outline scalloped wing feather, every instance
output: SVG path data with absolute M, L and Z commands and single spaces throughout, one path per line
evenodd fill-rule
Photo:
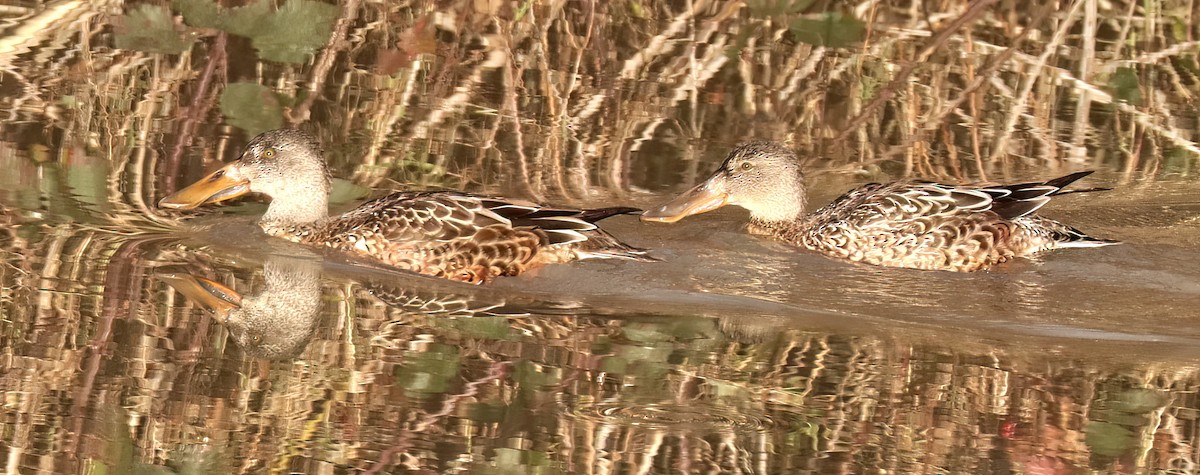
M 968 271 L 980 269 L 1012 257 L 1055 247 L 1108 245 L 1114 242 L 1091 238 L 1065 225 L 1031 215 L 1066 186 L 1091 172 L 1080 172 L 1040 183 L 1028 183 L 1005 186 L 971 185 L 956 186 L 928 182 L 879 184 L 869 184 L 850 191 L 825 207 L 814 212 L 803 226 L 775 232 L 790 241 L 838 257 L 875 264 L 930 269 Z
M 365 255 L 403 269 L 477 283 L 498 275 L 516 275 L 535 265 L 552 262 L 562 262 L 589 257 L 622 257 L 647 261 L 642 250 L 625 246 L 609 236 L 584 217 L 600 219 L 625 209 L 577 210 L 540 207 L 531 203 L 473 196 L 455 192 L 400 192 L 371 201 L 339 217 L 331 219 L 304 236 L 302 240 Z M 582 245 L 594 252 L 582 252 Z

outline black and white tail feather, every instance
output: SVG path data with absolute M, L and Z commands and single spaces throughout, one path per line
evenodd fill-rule
M 1054 247 L 1065 248 L 1099 247 L 1121 243 L 1119 241 L 1095 238 L 1067 225 L 1033 215 L 1033 213 L 1049 202 L 1053 196 L 1072 193 L 1111 190 L 1103 187 L 1068 190 L 1063 189 L 1078 180 L 1093 173 L 1092 171 L 1081 171 L 1043 182 L 1036 182 L 988 187 L 954 186 L 935 184 L 950 193 L 960 208 L 978 211 L 993 211 L 1005 219 L 1017 220 L 1035 232 L 1042 233 L 1056 243 Z
M 612 207 L 581 210 L 557 209 L 490 199 L 482 199 L 481 203 L 483 207 L 509 222 L 514 227 L 535 227 L 544 231 L 548 235 L 550 245 L 577 244 L 576 255 L 581 259 L 624 259 L 648 262 L 656 262 L 660 260 L 648 255 L 646 250 L 624 244 L 598 227 L 595 223 L 606 218 L 622 214 L 634 214 L 641 213 L 641 209 L 628 207 Z

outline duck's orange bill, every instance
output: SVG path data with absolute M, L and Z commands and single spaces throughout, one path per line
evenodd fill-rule
M 228 200 L 245 194 L 250 191 L 250 181 L 242 177 L 237 166 L 239 162 L 233 162 L 212 173 L 200 180 L 166 197 L 159 201 L 159 207 L 175 209 L 192 209 L 201 205 Z
M 714 177 L 685 192 L 673 200 L 658 207 L 642 213 L 641 220 L 646 221 L 673 223 L 687 216 L 703 213 L 720 208 L 729 203 L 729 196 L 725 190 L 724 181 Z
M 166 283 L 189 299 L 195 301 L 216 314 L 219 319 L 223 319 L 233 310 L 241 307 L 242 297 L 235 291 L 221 284 L 206 278 L 194 276 L 190 274 L 179 272 L 157 272 L 155 277 Z

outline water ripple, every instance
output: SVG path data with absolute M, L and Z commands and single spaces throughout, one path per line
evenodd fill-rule
M 579 405 L 573 413 L 577 417 L 602 423 L 633 426 L 649 429 L 684 429 L 707 428 L 726 428 L 738 431 L 764 431 L 776 426 L 775 422 L 767 416 L 745 408 L 740 408 L 695 401 L 690 401 L 685 404 L 673 402 L 641 403 L 636 404 L 628 401 L 614 401 Z

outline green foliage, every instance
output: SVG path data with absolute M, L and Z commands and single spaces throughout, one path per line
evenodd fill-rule
M 276 95 L 268 88 L 257 83 L 243 82 L 229 84 L 221 95 L 220 104 L 221 110 L 230 124 L 245 130 L 252 135 L 267 130 L 279 128 L 282 124 L 282 108 Z
M 637 324 L 632 324 L 623 329 L 623 335 L 629 340 L 633 342 L 651 345 L 672 340 L 674 338 L 669 334 L 665 333 L 665 329 L 660 326 L 655 325 Z
M 1137 441 L 1132 430 L 1124 426 L 1108 422 L 1090 421 L 1085 428 L 1086 437 L 1085 442 L 1094 454 L 1112 457 L 1116 457 L 1121 455 L 1137 446 Z
M 1088 422 L 1084 430 L 1086 434 L 1086 443 L 1094 454 L 1111 457 L 1118 457 L 1138 447 L 1140 442 L 1137 436 L 1138 429 L 1151 423 L 1154 410 L 1168 403 L 1167 398 L 1162 392 L 1154 389 L 1133 387 L 1114 390 L 1110 396 L 1101 398 L 1094 406 L 1090 416 L 1092 420 Z
M 1127 102 L 1133 105 L 1142 105 L 1142 98 L 1138 74 L 1135 68 L 1121 67 L 1116 70 L 1109 78 L 1108 85 L 1110 92 L 1116 100 Z
M 222 22 L 226 11 L 221 9 L 216 3 L 208 0 L 174 0 L 171 5 L 174 10 L 182 15 L 184 22 L 190 26 L 202 28 L 217 28 Z
M 299 63 L 306 61 L 310 55 L 327 42 L 332 30 L 333 22 L 338 13 L 338 7 L 312 0 L 290 0 L 281 8 L 272 14 L 261 16 L 262 23 L 256 25 L 255 34 L 248 35 L 253 39 L 253 43 L 264 59 L 286 62 Z
M 1166 147 L 1164 150 L 1164 165 L 1163 169 L 1168 172 L 1183 175 L 1187 174 L 1192 167 L 1192 163 L 1197 160 L 1197 156 L 1186 149 L 1181 147 Z
M 431 344 L 427 351 L 411 354 L 404 365 L 397 368 L 396 373 L 396 383 L 410 393 L 425 394 L 444 393 L 449 390 L 451 381 L 457 377 L 460 367 L 460 356 L 457 348 L 443 344 Z
M 555 385 L 561 382 L 560 374 L 553 368 L 547 368 L 529 361 L 525 360 L 515 365 L 514 379 L 517 381 L 523 391 L 531 391 Z
M 76 160 L 72 165 L 63 169 L 70 194 L 79 201 L 87 204 L 89 208 L 103 212 L 108 210 L 112 207 L 108 194 L 109 161 L 99 157 L 86 156 Z
M 771 19 L 772 21 L 789 24 L 790 33 L 797 42 L 821 46 L 836 47 L 850 46 L 865 39 L 866 33 L 866 24 L 851 15 L 834 12 L 800 15 L 814 5 L 815 0 L 747 0 L 746 4 L 751 13 L 751 17 Z M 755 31 L 751 28 L 740 31 L 729 52 L 731 57 L 742 50 Z
M 514 22 L 520 22 L 528 12 L 532 5 L 532 1 L 526 0 L 519 6 L 514 16 Z
M 182 36 L 181 32 L 176 30 L 172 16 L 166 8 L 149 4 L 141 4 L 123 16 L 115 36 L 115 47 L 122 49 L 128 49 L 152 53 L 178 54 L 188 49 L 193 41 Z
M 799 18 L 792 22 L 790 26 L 790 31 L 795 39 L 801 43 L 838 48 L 845 47 L 864 40 L 866 36 L 866 23 L 850 15 L 839 13 L 830 12 L 821 14 L 815 17 L 807 16 Z
M 639 19 L 645 19 L 649 17 L 646 7 L 638 0 L 631 0 L 627 5 L 629 13 L 632 17 Z
M 468 405 L 468 418 L 473 421 L 485 423 L 499 423 L 504 421 L 509 409 L 509 405 L 498 403 L 479 402 Z
M 176 0 L 172 2 L 172 7 L 181 14 L 186 24 L 193 27 L 215 29 L 241 36 L 252 37 L 260 33 L 262 21 L 272 14 L 270 2 L 264 0 L 260 0 L 241 7 L 229 8 L 222 8 L 211 0 Z
M 752 16 L 757 17 L 770 17 L 798 13 L 802 12 L 814 3 L 815 0 L 747 0 L 746 4 L 750 11 Z
M 272 10 L 269 0 L 259 0 L 242 7 L 224 9 L 210 0 L 175 0 L 171 6 L 183 16 L 185 24 L 196 27 L 217 29 L 241 36 L 249 37 L 263 59 L 282 62 L 301 63 L 327 42 L 338 13 L 336 6 L 313 0 L 290 0 L 277 10 Z
M 550 468 L 550 461 L 545 452 L 533 450 L 524 450 L 502 447 L 494 449 L 494 455 L 491 466 L 488 472 L 501 475 L 508 474 L 535 474 L 558 473 Z
M 503 340 L 512 339 L 511 332 L 511 327 L 507 318 L 501 317 L 476 317 L 472 318 L 447 319 L 439 321 L 440 324 L 457 329 L 465 335 L 470 337 L 479 338 L 483 338 L 491 340 Z
M 357 201 L 369 195 L 370 189 L 345 179 L 335 178 L 332 181 L 332 187 L 329 199 L 330 204 L 343 204 Z
M 1131 388 L 1115 394 L 1112 400 L 1108 401 L 1107 407 L 1115 411 L 1139 414 L 1146 414 L 1168 403 L 1166 395 L 1159 391 L 1154 389 L 1144 388 Z
M 814 452 L 819 450 L 819 446 L 822 428 L 820 424 L 806 420 L 801 417 L 796 418 L 800 420 L 795 421 L 794 429 L 788 432 L 785 440 L 789 446 L 802 446 L 807 447 Z

